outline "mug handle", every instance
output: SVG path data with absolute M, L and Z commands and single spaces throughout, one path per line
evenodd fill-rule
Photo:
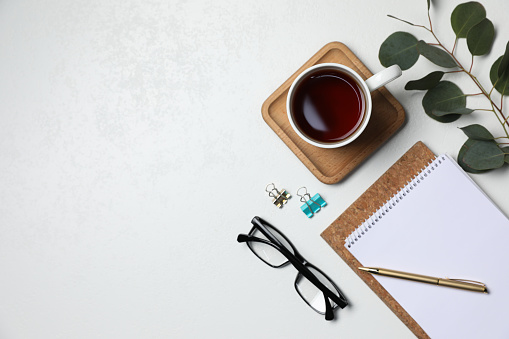
M 396 64 L 395 64 L 377 73 L 365 81 L 370 91 L 371 92 L 383 86 L 397 78 L 402 75 L 402 71 L 400 67 Z

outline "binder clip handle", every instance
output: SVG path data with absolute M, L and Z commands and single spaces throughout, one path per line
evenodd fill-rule
M 268 192 L 268 195 L 273 198 L 276 198 L 280 193 L 276 188 L 274 184 L 275 183 L 271 183 L 266 186 L 265 191 Z M 272 188 L 269 188 L 270 187 Z
M 296 194 L 300 197 L 300 201 L 304 203 L 305 203 L 310 200 L 311 200 L 311 196 L 310 195 L 307 191 L 307 189 L 306 187 L 303 187 L 299 188 Z M 303 193 L 299 193 L 301 192 L 302 189 L 303 191 Z

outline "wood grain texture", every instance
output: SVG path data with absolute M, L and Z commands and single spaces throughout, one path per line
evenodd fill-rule
M 358 267 L 363 266 L 350 252 L 344 245 L 347 237 L 370 216 L 384 204 L 398 191 L 403 187 L 418 173 L 434 160 L 435 156 L 422 142 L 418 142 L 409 150 L 376 181 L 320 235 L 350 267 L 411 330 L 418 338 L 430 338 L 424 331 L 382 286 L 372 275 L 359 271 Z
M 322 183 L 331 184 L 339 182 L 399 129 L 405 119 L 405 113 L 403 107 L 389 92 L 384 86 L 372 93 L 372 101 L 373 105 L 371 118 L 365 130 L 358 139 L 347 145 L 336 149 L 323 149 L 309 144 L 300 138 L 292 128 L 287 117 L 286 104 L 288 91 L 295 78 L 306 69 L 316 64 L 323 63 L 337 63 L 345 65 L 357 72 L 365 80 L 373 75 L 362 62 L 343 44 L 339 42 L 332 42 L 326 45 L 315 54 L 272 94 L 268 98 L 262 106 L 262 116 L 265 121 L 300 160 Z

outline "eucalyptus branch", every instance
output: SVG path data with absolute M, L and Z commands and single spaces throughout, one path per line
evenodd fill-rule
M 503 113 L 501 109 L 493 102 L 490 96 L 486 91 L 481 84 L 477 79 L 471 72 L 467 71 L 459 61 L 440 41 L 433 31 L 434 30 L 430 30 L 431 33 L 437 42 L 454 60 L 457 64 L 461 71 L 468 75 L 474 82 L 481 91 L 490 102 L 493 107 L 497 109 L 497 110 L 504 120 L 506 120 L 506 118 Z M 509 134 L 505 128 L 504 126 L 504 130 L 505 130 L 507 135 L 509 136 Z
M 430 26 L 430 30 L 434 29 L 432 27 L 431 15 L 430 17 L 429 7 L 428 6 L 427 15 L 428 13 L 428 18 Z
M 509 114 L 505 115 L 503 111 L 504 96 L 509 90 L 509 82 L 507 78 L 509 70 L 509 43 L 507 44 L 505 54 L 494 62 L 490 71 L 490 80 L 493 85 L 488 91 L 472 72 L 476 56 L 483 56 L 490 52 L 495 35 L 495 26 L 486 16 L 486 10 L 479 2 L 471 1 L 457 5 L 451 16 L 451 25 L 456 36 L 451 50 L 445 47 L 438 37 L 434 29 L 430 12 L 431 1 L 427 0 L 427 13 L 429 26 L 414 24 L 408 21 L 389 15 L 389 17 L 426 30 L 432 35 L 434 41 L 428 42 L 419 39 L 407 32 L 394 32 L 382 43 L 379 53 L 380 62 L 386 67 L 396 64 L 404 71 L 415 65 L 420 56 L 447 70 L 436 70 L 419 79 L 410 81 L 405 85 L 405 89 L 426 91 L 422 101 L 424 112 L 430 117 L 442 123 L 449 123 L 475 111 L 492 112 L 502 127 L 505 136 L 496 138 L 486 128 L 479 124 L 472 124 L 461 128 L 468 138 L 458 154 L 458 162 L 467 172 L 480 173 L 488 169 L 500 168 L 509 161 L 506 155 L 508 147 L 502 146 L 494 140 L 502 138 L 509 139 Z M 451 81 L 443 80 L 444 74 L 463 73 L 469 77 L 479 90 L 469 94 L 464 94 L 461 88 Z M 471 56 L 470 65 L 463 65 L 455 55 L 460 39 L 465 39 Z M 484 96 L 488 101 L 491 109 L 481 108 L 477 109 L 467 108 L 467 97 Z M 495 103 L 495 99 L 492 95 L 495 89 L 501 94 L 500 103 Z
M 412 26 L 419 27 L 423 28 L 428 30 L 428 28 L 422 25 L 418 25 L 410 22 L 406 20 L 401 19 L 392 15 L 390 15 L 388 14 L 387 16 L 393 19 L 395 19 L 408 24 Z

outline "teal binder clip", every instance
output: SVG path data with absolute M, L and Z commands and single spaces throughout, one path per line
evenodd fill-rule
M 312 197 L 307 191 L 307 187 L 302 187 L 297 191 L 297 195 L 300 196 L 300 201 L 305 203 L 299 208 L 306 214 L 309 219 L 316 213 L 321 210 L 321 208 L 326 206 L 327 204 L 321 196 L 317 193 Z M 304 190 L 302 194 L 300 194 L 300 190 Z

